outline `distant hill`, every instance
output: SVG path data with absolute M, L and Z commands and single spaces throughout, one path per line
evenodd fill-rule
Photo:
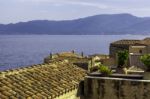
M 129 14 L 103 14 L 101 15 L 97 15 L 79 19 L 73 20 L 55 21 L 41 20 L 37 20 L 25 22 L 21 22 L 13 24 L 9 24 L 5 25 L 4 24 L 0 24 L 0 34 L 41 34 L 60 35 L 99 35 L 103 34 L 107 35 L 118 34 L 150 34 L 150 18 L 148 17 L 143 18 L 134 16 Z

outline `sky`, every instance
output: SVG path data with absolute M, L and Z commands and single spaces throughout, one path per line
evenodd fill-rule
M 128 13 L 133 14 L 133 15 L 141 17 L 146 17 L 150 16 L 150 0 L 0 0 L 0 23 L 3 24 L 13 23 L 30 21 L 31 20 L 69 20 L 81 18 L 89 16 L 97 15 L 102 14 L 109 14 Z

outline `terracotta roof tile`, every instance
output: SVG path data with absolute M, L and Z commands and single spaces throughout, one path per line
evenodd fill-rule
M 0 96 L 1 99 L 6 99 L 10 98 L 15 99 L 21 98 L 19 99 L 31 99 L 36 98 L 34 99 L 43 98 L 48 98 L 52 99 L 77 88 L 80 80 L 83 79 L 86 74 L 86 71 L 72 64 L 68 63 L 61 62 L 57 62 L 57 63 L 44 64 L 28 67 L 30 68 L 24 68 L 15 70 L 0 72 Z
M 141 41 L 139 40 L 118 40 L 120 41 L 116 41 L 110 44 L 120 44 L 133 45 L 131 44 L 139 43 Z
M 121 45 L 119 44 L 124 45 L 132 45 L 137 44 L 141 45 L 139 44 L 143 45 L 141 44 L 145 45 L 149 45 L 150 43 L 150 37 L 148 37 L 142 40 L 119 40 L 112 43 L 110 44 L 116 44 L 114 45 L 118 44 Z

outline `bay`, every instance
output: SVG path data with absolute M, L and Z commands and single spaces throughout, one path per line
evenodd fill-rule
M 17 68 L 29 66 L 29 65 L 42 63 L 44 58 L 48 56 L 51 53 L 57 53 L 61 52 L 74 50 L 78 53 L 80 54 L 83 51 L 85 55 L 96 54 L 94 53 L 103 54 L 109 54 L 109 44 L 117 40 L 124 39 L 143 39 L 146 37 L 150 37 L 150 35 L 0 35 L 0 71 Z

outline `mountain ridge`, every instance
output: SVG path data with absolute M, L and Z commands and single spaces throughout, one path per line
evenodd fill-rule
M 150 34 L 150 17 L 137 17 L 130 14 L 129 14 L 123 13 L 125 14 L 104 14 L 91 16 L 83 18 L 81 18 L 73 20 L 63 20 L 59 21 L 53 20 L 33 20 L 25 22 L 12 23 L 8 24 L 0 24 L 0 34 L 40 34 L 59 35 L 99 35 L 104 34 L 102 35 L 129 34 Z

